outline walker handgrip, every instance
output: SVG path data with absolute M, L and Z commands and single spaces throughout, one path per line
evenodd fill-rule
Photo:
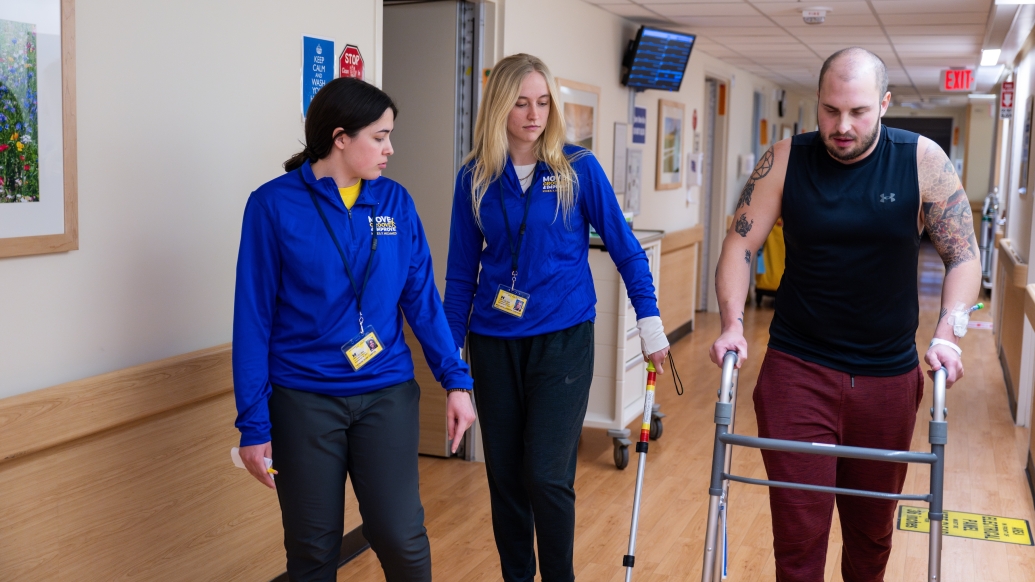
M 946 380 L 946 372 L 944 367 L 934 372 L 934 382 L 933 405 L 932 417 L 933 421 L 940 422 L 945 420 Z
M 730 402 L 732 389 L 733 376 L 738 358 L 737 352 L 728 350 L 724 356 L 719 397 L 719 402 L 725 403 Z

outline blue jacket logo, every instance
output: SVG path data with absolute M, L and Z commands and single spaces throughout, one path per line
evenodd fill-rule
M 543 192 L 556 191 L 557 185 L 557 180 L 555 175 L 548 175 L 543 177 L 542 186 Z
M 389 235 L 397 235 L 397 228 L 393 217 L 387 216 L 377 216 L 376 218 L 377 232 L 378 236 Z M 368 216 L 368 221 L 371 226 L 371 233 L 373 233 L 374 225 L 370 218 Z

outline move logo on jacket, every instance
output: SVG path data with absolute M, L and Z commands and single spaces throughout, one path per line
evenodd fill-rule
M 393 217 L 389 216 L 376 216 L 376 223 L 377 233 L 379 236 L 384 235 L 397 235 L 397 228 Z M 371 226 L 371 233 L 373 233 L 374 226 L 372 220 L 368 216 L 368 221 Z

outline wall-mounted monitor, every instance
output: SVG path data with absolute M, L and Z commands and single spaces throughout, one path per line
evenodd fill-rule
M 679 91 L 695 39 L 695 35 L 668 31 L 645 26 L 641 26 L 634 40 L 630 41 L 629 47 L 623 61 L 622 84 L 634 89 L 655 89 L 671 91 Z

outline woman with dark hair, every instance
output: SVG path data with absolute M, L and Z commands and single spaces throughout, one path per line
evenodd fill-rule
M 305 124 L 306 148 L 283 164 L 287 172 L 253 191 L 246 205 L 237 270 L 233 336 L 233 371 L 242 459 L 252 476 L 278 493 L 285 533 L 288 575 L 293 582 L 334 581 L 342 535 L 346 474 L 350 475 L 363 519 L 363 533 L 380 560 L 387 582 L 431 581 L 430 551 L 418 489 L 418 391 L 409 350 L 403 336 L 403 314 L 414 331 L 437 381 L 447 389 L 447 423 L 454 450 L 475 417 L 469 394 L 473 382 L 452 338 L 435 284 L 430 253 L 413 201 L 402 186 L 380 175 L 393 151 L 389 140 L 397 109 L 387 94 L 362 81 L 342 78 L 327 83 L 312 100 Z

